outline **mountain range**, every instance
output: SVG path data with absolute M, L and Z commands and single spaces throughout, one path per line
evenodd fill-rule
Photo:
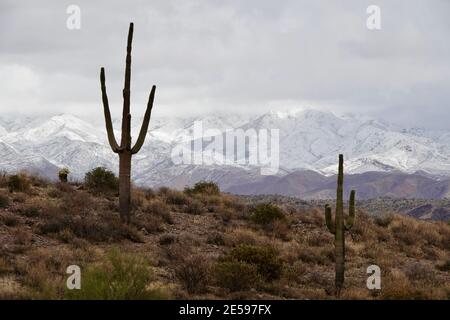
M 183 188 L 200 180 L 214 180 L 226 191 L 241 194 L 279 194 L 307 198 L 334 198 L 336 180 L 334 176 L 337 170 L 337 155 L 343 152 L 345 159 L 346 189 L 355 188 L 361 198 L 389 197 L 410 198 L 445 198 L 450 196 L 450 132 L 428 130 L 421 128 L 404 128 L 382 121 L 351 115 L 339 116 L 332 113 L 314 110 L 303 110 L 288 112 L 270 112 L 256 116 L 222 115 L 218 114 L 199 117 L 177 117 L 153 118 L 150 123 L 150 129 L 143 148 L 133 159 L 133 180 L 136 185 L 155 187 L 163 185 L 178 188 Z M 70 114 L 63 114 L 50 117 L 0 117 L 0 169 L 9 172 L 28 170 L 54 179 L 60 167 L 69 167 L 72 179 L 81 180 L 87 171 L 98 166 L 103 166 L 117 173 L 118 159 L 108 145 L 103 124 L 98 125 Z M 229 129 L 240 129 L 244 132 L 278 129 L 279 169 L 272 175 L 262 175 L 260 164 L 248 164 L 251 147 L 243 151 L 233 150 L 236 155 L 231 164 L 223 164 L 220 160 L 226 151 L 214 148 Z M 182 143 L 186 146 L 195 146 L 199 139 L 193 135 L 200 120 L 205 137 L 200 138 L 200 147 L 192 151 L 191 158 L 204 159 L 202 163 L 174 163 L 173 150 Z M 132 135 L 136 137 L 142 119 L 133 119 Z M 116 138 L 120 136 L 120 121 L 115 119 Z M 275 150 L 270 143 L 268 151 Z M 214 149 L 214 153 L 204 153 Z

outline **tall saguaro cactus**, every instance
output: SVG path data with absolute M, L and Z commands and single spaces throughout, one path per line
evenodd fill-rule
M 123 104 L 122 127 L 121 139 L 120 146 L 117 142 L 114 134 L 105 83 L 105 74 L 103 66 L 100 72 L 100 78 L 103 104 L 108 140 L 113 152 L 118 153 L 119 157 L 119 209 L 121 220 L 126 223 L 130 222 L 131 181 L 130 179 L 131 169 L 131 163 L 132 155 L 137 153 L 141 148 L 145 140 L 151 115 L 156 87 L 153 86 L 150 93 L 141 129 L 136 143 L 132 148 L 131 135 L 130 92 L 131 68 L 131 55 L 133 32 L 133 23 L 130 23 L 128 36 L 125 75 L 125 79 L 123 93 Z
M 327 204 L 325 207 L 325 215 L 327 228 L 335 237 L 335 284 L 336 296 L 339 297 L 344 282 L 345 260 L 345 231 L 350 230 L 354 223 L 355 219 L 355 192 L 353 189 L 350 194 L 349 205 L 349 215 L 344 219 L 343 198 L 343 182 L 344 178 L 343 167 L 343 155 L 339 154 L 339 160 L 338 177 L 337 186 L 336 207 L 335 218 L 333 222 L 331 207 Z

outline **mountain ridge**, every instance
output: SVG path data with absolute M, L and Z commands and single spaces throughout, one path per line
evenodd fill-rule
M 270 112 L 257 116 L 246 117 L 219 115 L 192 116 L 187 118 L 156 118 L 151 120 L 148 139 L 139 156 L 133 162 L 133 179 L 137 185 L 152 186 L 165 185 L 181 188 L 198 180 L 214 179 L 226 190 L 241 190 L 246 185 L 254 187 L 266 178 L 259 173 L 260 166 L 234 163 L 230 165 L 215 163 L 210 165 L 174 164 L 171 157 L 172 149 L 193 132 L 195 121 L 202 121 L 203 130 L 214 129 L 222 134 L 227 129 L 253 129 L 257 132 L 263 129 L 279 129 L 279 171 L 274 177 L 267 180 L 279 184 L 282 189 L 296 189 L 294 183 L 299 183 L 294 177 L 303 171 L 311 171 L 326 178 L 334 175 L 337 169 L 336 158 L 338 153 L 344 153 L 346 175 L 354 175 L 372 172 L 402 173 L 409 176 L 417 182 L 421 174 L 436 180 L 450 178 L 450 132 L 428 130 L 420 128 L 403 128 L 382 121 L 350 115 L 338 116 L 330 112 L 307 109 L 288 112 Z M 86 171 L 98 166 L 103 166 L 117 173 L 117 158 L 110 150 L 103 126 L 93 124 L 70 114 L 61 114 L 46 118 L 0 118 L 0 141 L 7 156 L 0 160 L 0 169 L 11 171 L 32 168 L 34 171 L 55 179 L 58 167 L 66 166 L 71 170 L 73 179 L 82 179 Z M 212 142 L 204 141 L 200 152 L 204 152 Z M 119 135 L 119 121 L 115 120 L 116 135 Z M 374 179 L 373 175 L 365 174 L 366 178 Z M 132 133 L 140 129 L 132 126 Z M 237 157 L 246 157 L 247 151 Z M 407 179 L 400 175 L 398 179 Z

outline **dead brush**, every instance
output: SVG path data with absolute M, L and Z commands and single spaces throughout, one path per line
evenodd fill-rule
M 210 277 L 211 264 L 208 257 L 204 255 L 194 254 L 196 255 L 190 255 L 186 257 L 180 261 L 175 269 L 175 276 L 180 282 L 188 293 L 203 293 L 207 291 L 207 287 L 210 280 L 209 275 Z

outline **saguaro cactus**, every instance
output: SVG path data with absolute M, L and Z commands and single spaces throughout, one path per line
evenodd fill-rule
M 343 167 L 343 156 L 342 153 L 339 157 L 338 179 L 337 184 L 336 209 L 334 222 L 332 216 L 331 207 L 327 204 L 325 207 L 326 224 L 329 231 L 335 235 L 335 292 L 337 297 L 339 297 L 344 282 L 345 260 L 345 231 L 350 230 L 354 223 L 355 219 L 355 192 L 353 189 L 350 194 L 349 209 L 349 215 L 344 219 L 343 198 L 343 182 L 344 178 Z
M 114 135 L 105 83 L 105 74 L 103 66 L 100 72 L 100 78 L 103 104 L 108 140 L 113 152 L 118 153 L 119 157 L 119 209 L 121 220 L 126 223 L 130 222 L 131 181 L 130 180 L 132 155 L 137 153 L 141 148 L 144 142 L 146 136 L 151 115 L 156 87 L 153 86 L 150 93 L 140 133 L 135 145 L 131 147 L 131 138 L 130 91 L 131 67 L 131 55 L 133 32 L 133 23 L 130 23 L 128 35 L 125 75 L 125 80 L 123 92 L 123 105 L 122 126 L 121 141 L 119 146 Z

